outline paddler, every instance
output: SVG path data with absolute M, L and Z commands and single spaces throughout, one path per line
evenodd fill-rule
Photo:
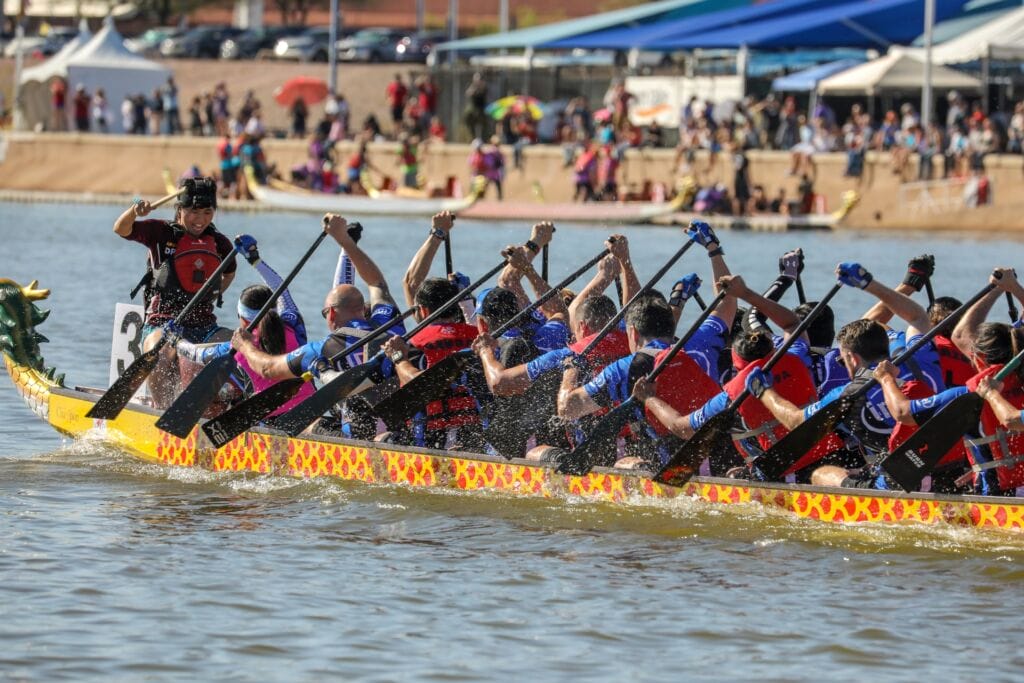
M 321 312 L 331 333 L 321 340 L 309 342 L 286 354 L 271 355 L 259 348 L 252 336 L 243 329 L 235 330 L 231 345 L 242 354 L 255 372 L 267 379 L 274 380 L 300 377 L 308 371 L 319 373 L 344 370 L 361 364 L 376 352 L 377 347 L 357 351 L 327 365 L 329 360 L 372 330 L 400 316 L 389 291 L 384 275 L 376 264 L 357 244 L 349 229 L 355 226 L 336 214 L 327 214 L 326 232 L 336 241 L 369 291 L 369 315 L 365 309 L 365 299 L 359 289 L 351 284 L 338 284 L 328 293 Z M 357 397 L 347 402 L 341 425 L 328 423 L 321 428 L 325 431 L 361 439 L 372 439 L 376 434 L 376 422 L 364 400 Z M 405 330 L 402 321 L 396 321 L 390 332 L 394 334 L 403 334 Z M 370 380 L 376 383 L 384 381 L 391 368 L 389 364 L 384 371 Z
M 289 292 L 286 288 L 277 300 L 276 309 L 271 309 L 261 321 L 253 334 L 254 343 L 267 354 L 276 355 L 291 352 L 308 341 L 304 320 Z M 237 311 L 240 327 L 246 327 L 270 298 L 273 292 L 282 282 L 281 277 L 260 257 L 257 241 L 251 235 L 240 235 L 237 239 L 243 256 L 257 271 L 266 285 L 252 285 L 242 290 L 237 305 Z M 240 366 L 245 372 L 242 389 L 245 394 L 258 393 L 270 387 L 275 381 L 264 378 L 253 370 L 242 354 L 235 352 L 229 341 L 197 345 L 182 339 L 175 345 L 180 356 L 203 365 L 229 353 L 235 353 Z M 295 396 L 272 413 L 270 417 L 286 412 L 313 393 L 313 386 L 308 383 L 302 386 Z
M 819 400 L 804 407 L 797 406 L 772 388 L 772 379 L 758 368 L 747 374 L 746 386 L 787 430 L 792 430 L 831 403 L 841 399 L 872 379 L 872 372 L 879 363 L 889 360 L 890 352 L 900 352 L 906 343 L 912 344 L 931 327 L 926 311 L 905 293 L 887 287 L 858 263 L 844 262 L 836 268 L 838 280 L 845 285 L 865 290 L 880 300 L 868 313 L 892 312 L 907 322 L 906 342 L 903 335 L 888 329 L 871 316 L 847 324 L 840 330 L 837 338 L 840 358 L 852 380 L 835 388 Z M 843 424 L 850 459 L 841 466 L 827 464 L 813 471 L 810 481 L 813 485 L 884 489 L 890 486 L 877 464 L 881 454 L 903 442 L 914 430 L 896 422 L 887 408 L 882 389 L 876 386 L 858 401 Z M 944 388 L 934 345 L 925 345 L 900 371 L 901 391 L 910 398 L 925 398 Z
M 113 231 L 124 239 L 144 244 L 149 251 L 149 263 L 146 275 L 140 283 L 145 289 L 146 320 L 143 330 L 143 352 L 153 348 L 164 332 L 165 325 L 174 320 L 222 261 L 231 254 L 234 248 L 230 240 L 216 229 L 213 222 L 217 205 L 217 187 L 213 178 L 191 178 L 183 181 L 173 220 L 137 220 L 150 214 L 152 207 L 146 199 L 136 202 L 116 219 Z M 231 285 L 237 266 L 233 263 L 226 268 L 219 285 L 208 299 L 199 303 L 173 333 L 193 344 L 230 339 L 230 332 L 218 325 L 213 309 L 214 301 Z M 157 366 L 148 379 L 150 392 L 157 407 L 166 408 L 176 395 L 180 381 L 183 386 L 190 378 L 182 375 L 173 346 L 169 345 L 164 348 Z
M 411 421 L 412 434 L 409 439 L 414 445 L 441 449 L 457 447 L 464 450 L 482 450 L 484 446 L 479 409 L 473 394 L 465 381 L 454 383 L 446 397 L 428 404 Z M 478 333 L 477 328 L 465 323 L 461 307 L 453 306 L 449 312 L 411 338 L 408 343 L 398 335 L 388 339 L 383 348 L 403 385 L 424 371 L 456 352 L 469 348 Z M 433 215 L 427 238 L 410 263 L 403 281 L 407 304 L 418 307 L 416 315 L 419 320 L 424 319 L 458 294 L 460 287 L 455 281 L 456 273 L 449 278 L 427 278 L 433 260 L 440 246 L 445 243 L 454 224 L 454 215 L 446 211 Z M 402 435 L 395 434 L 394 439 L 405 440 Z

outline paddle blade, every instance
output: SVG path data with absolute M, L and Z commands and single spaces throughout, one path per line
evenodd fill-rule
M 162 430 L 180 438 L 186 438 L 211 402 L 216 398 L 221 388 L 237 366 L 233 353 L 213 359 L 203 369 L 156 422 L 156 426 Z
M 450 389 L 450 385 L 460 376 L 470 362 L 475 356 L 468 350 L 455 353 L 445 358 L 435 365 L 430 367 L 386 398 L 372 407 L 373 413 L 392 429 L 397 428 L 431 402 L 443 398 Z
M 836 426 L 845 416 L 852 406 L 852 402 L 841 398 L 828 405 L 789 433 L 777 442 L 766 452 L 755 460 L 755 465 L 768 481 L 780 481 L 785 473 L 823 438 L 834 430 Z
M 343 399 L 355 392 L 380 366 L 381 358 L 376 357 L 367 362 L 340 373 L 308 398 L 275 420 L 275 428 L 282 430 L 291 436 L 296 436 Z
M 674 486 L 682 486 L 697 472 L 704 459 L 712 455 L 714 451 L 722 442 L 721 437 L 731 429 L 734 417 L 734 411 L 726 410 L 713 417 L 698 429 L 695 434 L 680 447 L 653 478 L 657 482 Z
M 204 424 L 202 429 L 215 447 L 220 448 L 236 437 L 257 424 L 272 412 L 292 398 L 301 388 L 305 382 L 301 377 L 277 382 L 266 389 L 250 397 L 219 416 L 213 418 Z
M 971 392 L 957 398 L 931 418 L 890 454 L 884 457 L 879 463 L 882 469 L 906 491 L 911 492 L 919 489 L 923 477 L 929 475 L 941 460 L 967 432 L 976 427 L 985 401 L 975 393 Z
M 115 419 L 157 365 L 160 351 L 159 346 L 144 353 L 131 364 L 85 415 L 90 418 L 107 420 Z
M 561 459 L 557 468 L 558 473 L 579 476 L 587 475 L 594 466 L 608 460 L 609 454 L 614 458 L 616 451 L 616 439 L 622 428 L 636 409 L 636 401 L 631 397 L 602 418 L 589 433 L 584 441 Z

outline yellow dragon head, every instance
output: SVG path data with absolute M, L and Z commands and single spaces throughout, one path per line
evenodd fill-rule
M 39 344 L 48 341 L 45 337 L 35 331 L 35 326 L 45 321 L 49 314 L 49 310 L 41 310 L 33 302 L 43 300 L 49 296 L 49 290 L 38 288 L 38 282 L 34 280 L 26 288 L 9 279 L 0 278 L 0 352 L 7 356 L 16 364 L 31 368 L 44 374 L 58 384 L 62 384 L 63 377 L 54 378 L 54 370 L 45 368 Z

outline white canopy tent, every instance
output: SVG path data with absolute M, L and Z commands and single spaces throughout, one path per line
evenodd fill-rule
M 93 38 L 93 34 L 89 31 L 87 23 L 84 19 L 80 22 L 79 33 L 56 53 L 48 59 L 40 64 L 24 69 L 20 78 L 21 90 L 20 95 L 23 105 L 21 109 L 22 118 L 18 120 L 31 128 L 39 121 L 45 122 L 49 120 L 50 96 L 50 82 L 56 78 L 66 78 L 67 63 L 73 55 Z
M 82 84 L 91 95 L 101 88 L 105 91 L 109 113 L 108 126 L 110 132 L 124 132 L 119 114 L 121 103 L 125 96 L 141 94 L 149 97 L 153 90 L 164 85 L 171 73 L 167 68 L 133 53 L 124 47 L 122 37 L 113 25 L 112 19 L 108 16 L 102 29 L 86 43 L 58 63 L 48 66 L 57 56 L 38 66 L 25 71 L 22 76 L 23 91 L 21 106 L 24 124 L 30 128 L 48 122 L 50 106 L 49 82 L 54 78 L 64 78 L 68 84 L 68 106 L 70 110 L 74 89 Z
M 887 55 L 829 77 L 819 82 L 817 90 L 821 95 L 843 95 L 847 96 L 866 95 L 871 96 L 897 92 L 916 92 L 921 90 L 924 80 L 924 64 L 922 60 L 902 49 L 893 48 Z M 942 66 L 932 66 L 932 87 L 939 90 L 981 91 L 981 81 L 967 74 Z
M 1024 61 L 1024 6 L 1003 14 L 991 21 L 966 32 L 955 38 L 933 47 L 932 58 L 934 64 L 962 64 L 986 60 Z M 923 60 L 924 49 L 914 49 L 911 53 Z

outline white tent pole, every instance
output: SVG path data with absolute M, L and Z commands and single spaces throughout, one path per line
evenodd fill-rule
M 336 42 L 338 38 L 337 32 L 339 16 L 339 5 L 338 0 L 330 0 L 330 15 L 329 36 L 328 59 L 328 87 L 329 93 L 333 96 L 337 91 L 337 53 Z
M 459 113 L 460 94 L 457 76 L 456 49 L 448 50 L 448 61 L 451 77 L 451 118 L 449 124 L 452 139 L 456 139 L 457 127 L 459 120 Z M 448 23 L 449 41 L 456 41 L 458 37 L 458 20 L 459 4 L 458 0 L 449 0 L 448 7 Z
M 935 16 L 935 0 L 925 0 L 925 21 L 924 30 L 925 53 L 922 96 L 921 103 L 921 116 L 922 128 L 926 129 L 932 119 L 932 61 L 933 31 Z
M 503 34 L 507 33 L 510 27 L 509 14 L 509 0 L 499 0 L 499 17 L 498 15 L 499 32 Z M 507 48 L 502 48 L 499 54 L 507 54 L 508 52 Z

